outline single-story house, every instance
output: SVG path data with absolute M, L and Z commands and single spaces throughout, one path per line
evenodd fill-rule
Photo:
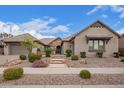
M 122 34 L 120 39 L 119 40 L 119 51 L 121 56 L 124 56 L 124 34 Z
M 22 34 L 22 35 L 15 36 L 8 38 L 3 39 L 4 43 L 5 43 L 4 48 L 4 54 L 7 55 L 17 55 L 24 54 L 28 54 L 28 53 L 27 49 L 22 46 L 21 43 L 21 42 L 25 40 L 25 38 L 31 38 L 35 41 L 33 42 L 38 42 L 39 46 L 39 47 L 43 52 L 44 50 L 43 51 L 44 47 L 44 44 L 42 42 L 31 35 L 27 33 L 26 34 Z
M 68 37 L 64 38 L 63 39 L 58 37 L 59 38 L 44 38 L 40 40 L 39 40 L 35 38 L 29 34 L 24 34 L 16 36 L 9 38 L 5 38 L 4 41 L 5 44 L 4 49 L 4 53 L 5 55 L 12 54 L 10 55 L 22 54 L 26 54 L 27 52 L 27 51 L 23 46 L 22 48 L 21 43 L 25 38 L 32 37 L 34 41 L 38 42 L 41 46 L 40 48 L 44 54 L 44 50 L 46 47 L 50 47 L 52 50 L 52 54 L 65 54 L 65 52 L 67 49 L 71 49 L 74 55 L 80 55 L 80 52 L 86 52 L 87 57 L 91 57 L 96 56 L 96 52 L 100 50 L 101 48 L 104 52 L 104 55 L 102 55 L 106 57 L 111 56 L 113 56 L 114 51 L 115 52 L 119 52 L 119 41 L 120 35 L 113 30 L 109 27 L 100 21 L 98 21 L 100 20 L 96 21 L 79 32 Z
M 114 52 L 118 52 L 119 50 L 119 41 L 120 35 L 106 25 L 102 23 L 102 22 L 98 20 L 98 21 L 95 22 L 85 28 L 78 33 L 75 34 L 69 37 L 64 39 L 63 42 L 63 52 L 65 55 L 65 51 L 68 49 L 71 49 L 75 55 L 80 55 L 80 52 L 86 52 L 86 53 L 88 57 L 92 57 L 95 56 L 97 51 L 101 49 L 104 51 L 104 55 L 105 57 L 110 56 L 112 56 Z
M 13 35 L 5 33 L 6 32 L 2 32 L 1 34 L 0 32 L 0 55 L 4 55 L 4 46 L 5 44 L 3 40 L 4 38 L 8 38 L 13 36 Z

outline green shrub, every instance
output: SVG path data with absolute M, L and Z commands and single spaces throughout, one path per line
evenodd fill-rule
M 66 57 L 71 57 L 72 53 L 72 50 L 71 49 L 67 49 L 66 52 Z
M 122 59 L 119 61 L 124 62 L 124 58 L 120 58 Z
M 26 60 L 27 59 L 26 55 L 21 55 L 19 56 L 20 60 Z
M 73 60 L 78 60 L 79 59 L 77 55 L 74 55 L 70 58 Z
M 97 53 L 96 51 L 96 55 L 100 58 L 104 57 L 103 56 L 103 52 L 102 51 L 98 51 Z
M 52 52 L 51 48 L 46 48 L 45 51 L 46 57 L 50 57 L 51 56 L 51 52 Z
M 3 76 L 5 80 L 10 80 L 17 79 L 21 77 L 22 77 L 23 73 L 23 68 L 17 67 L 13 67 L 15 68 L 9 68 L 4 70 Z
M 28 56 L 29 62 L 34 62 L 36 60 L 40 60 L 41 58 L 41 56 L 34 53 L 30 53 Z
M 80 52 L 80 57 L 82 58 L 86 58 L 86 52 Z
M 91 77 L 91 73 L 87 70 L 81 70 L 80 73 L 80 77 L 86 79 L 92 78 Z

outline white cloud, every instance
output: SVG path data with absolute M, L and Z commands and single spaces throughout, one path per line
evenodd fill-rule
M 43 19 L 37 18 L 39 19 L 33 19 L 30 21 L 23 23 L 19 24 L 7 22 L 4 22 L 0 21 L 0 32 L 3 32 L 10 33 L 10 26 L 12 31 L 11 33 L 14 35 L 17 35 L 25 33 L 28 33 L 32 35 L 37 38 L 41 38 L 48 37 L 46 38 L 50 37 L 49 38 L 53 37 L 52 38 L 56 36 L 56 33 L 63 32 L 67 34 L 68 32 L 69 34 L 69 28 L 68 24 L 66 25 L 55 25 L 53 26 L 54 23 L 56 23 L 56 19 L 54 18 L 47 17 L 47 19 L 45 16 L 45 20 L 43 17 Z
M 103 15 L 100 17 L 105 18 L 107 18 L 109 16 L 105 14 L 101 14 Z
M 52 31 L 56 32 L 60 31 L 58 32 L 68 32 L 69 31 L 69 27 L 67 26 L 62 25 L 58 25 L 58 26 L 52 28 Z
M 91 10 L 88 12 L 87 11 L 87 15 L 89 15 L 98 11 L 103 8 L 105 7 L 101 5 L 97 5 L 99 6 L 96 6 Z
M 120 33 L 118 34 L 124 34 L 124 28 L 122 28 L 116 32 Z
M 124 7 L 120 6 L 111 6 L 111 9 L 112 11 L 120 13 L 119 17 L 122 18 L 124 18 Z
M 120 13 L 119 16 L 120 18 L 124 18 L 124 7 L 122 6 L 117 5 L 107 6 L 103 5 L 100 5 L 96 6 L 91 10 L 88 12 L 87 11 L 87 15 L 89 15 L 97 12 L 101 10 L 105 10 L 109 9 L 114 12 L 119 13 Z
M 122 22 L 118 21 L 113 25 L 116 26 L 117 26 L 121 24 L 121 23 Z

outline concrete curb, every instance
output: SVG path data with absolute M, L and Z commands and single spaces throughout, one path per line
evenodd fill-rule
M 124 85 L 0 85 L 0 88 L 124 88 Z

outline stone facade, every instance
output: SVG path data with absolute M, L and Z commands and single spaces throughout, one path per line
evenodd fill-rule
M 107 42 L 109 43 L 105 43 L 105 49 L 104 56 L 112 56 L 114 52 L 118 52 L 118 36 L 117 36 L 104 27 L 105 28 L 100 28 L 93 27 L 89 28 L 85 31 L 81 33 L 77 36 L 75 37 L 74 42 L 74 51 L 75 55 L 79 55 L 82 50 L 83 53 L 83 51 L 87 53 L 88 56 L 95 56 L 96 54 L 96 52 L 89 52 L 89 49 L 87 41 L 85 35 L 101 35 L 99 36 L 103 35 L 107 35 L 113 37 Z
M 50 42 L 49 46 L 50 45 L 52 49 L 52 54 L 58 54 L 56 53 L 61 54 L 62 52 L 62 40 L 59 38 L 57 38 L 51 42 Z M 58 48 L 58 52 L 57 50 Z
M 118 34 L 105 25 L 99 21 L 97 21 L 95 22 L 91 25 L 86 28 L 80 32 L 74 35 L 70 40 L 66 41 L 63 42 L 63 52 L 65 55 L 65 51 L 68 49 L 70 49 L 74 52 L 72 53 L 79 56 L 80 54 L 80 52 L 86 52 L 87 56 L 88 57 L 92 57 L 96 56 L 96 52 L 98 51 L 90 51 L 89 48 L 89 41 L 92 40 L 93 42 L 98 41 L 98 46 L 99 44 L 100 39 L 102 42 L 103 40 L 104 46 L 104 51 L 103 55 L 104 57 L 113 56 L 114 51 L 115 52 L 118 52 L 119 50 L 119 36 L 120 38 L 119 34 Z M 88 36 L 90 36 L 90 39 L 88 39 Z M 92 39 L 91 37 L 92 35 Z

